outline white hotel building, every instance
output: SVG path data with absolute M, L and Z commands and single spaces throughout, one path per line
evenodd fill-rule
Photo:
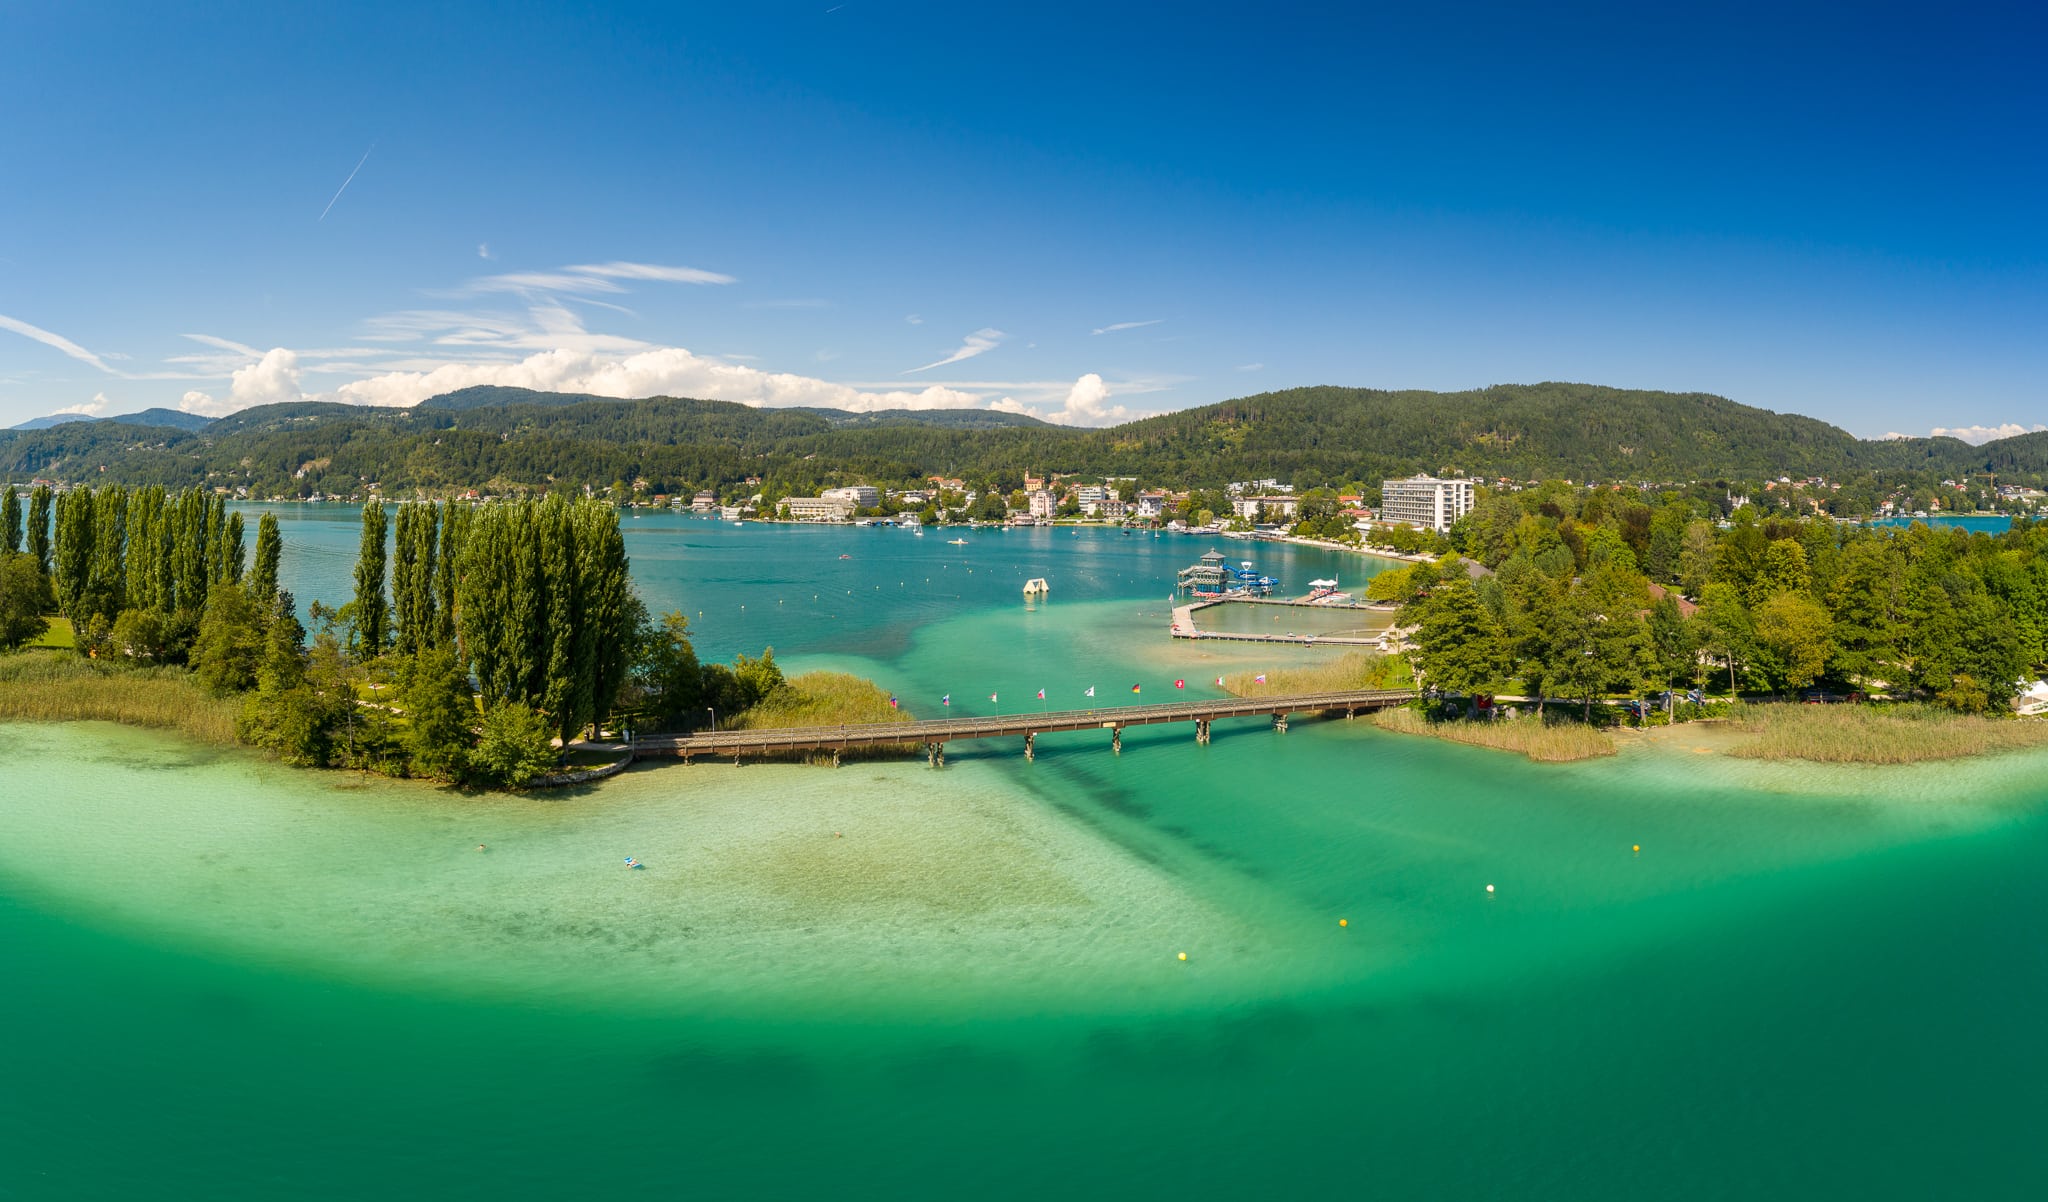
M 1475 484 L 1471 479 L 1440 479 L 1424 475 L 1411 478 L 1383 480 L 1381 520 L 1430 528 L 1446 534 L 1453 523 L 1472 510 Z

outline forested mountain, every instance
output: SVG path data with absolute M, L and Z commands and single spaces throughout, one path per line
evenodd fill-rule
M 18 431 L 39 430 L 72 423 L 98 421 L 139 426 L 153 426 L 195 431 L 207 426 L 211 419 L 177 410 L 156 407 L 133 413 L 116 415 L 96 419 L 83 414 L 69 413 L 51 415 L 34 419 L 11 428 Z
M 367 481 L 395 490 L 520 489 L 644 480 L 655 491 L 734 487 L 755 476 L 785 495 L 855 478 L 889 484 L 942 474 L 1013 489 L 1026 471 L 1135 476 L 1149 484 L 1213 487 L 1229 481 L 1271 477 L 1306 488 L 1422 471 L 1538 479 L 1678 481 L 1869 474 L 1943 476 L 1992 471 L 2027 480 L 2048 473 L 2048 435 L 2029 435 L 1975 447 L 1947 438 L 1868 441 L 1812 418 L 1771 412 L 1713 396 L 1549 383 L 1447 393 L 1314 387 L 1262 394 L 1101 429 L 1073 429 L 980 409 L 863 414 L 814 409 L 769 409 L 682 398 L 628 400 L 483 387 L 435 397 L 408 411 L 308 402 L 251 408 L 194 431 L 93 422 L 0 433 L 0 478 L 246 485 L 256 496 L 356 492 Z

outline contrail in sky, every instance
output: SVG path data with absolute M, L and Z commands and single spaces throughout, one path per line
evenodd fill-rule
M 374 150 L 376 143 L 374 142 L 344 182 L 331 199 L 316 223 L 324 222 L 325 217 L 359 171 Z

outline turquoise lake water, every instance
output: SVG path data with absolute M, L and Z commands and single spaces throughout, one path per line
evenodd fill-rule
M 535 797 L 466 797 L 423 786 L 310 773 L 105 726 L 0 727 L 0 1198 L 564 1198 L 622 1189 L 668 1197 L 2034 1198 L 2041 1192 L 2048 981 L 2048 756 L 1868 771 L 1736 762 L 1695 731 L 1594 763 L 1553 768 L 1338 721 L 1297 722 L 1284 736 L 1248 719 L 1199 748 L 1185 727 L 1132 729 L 1116 757 L 1102 734 L 1045 735 L 1034 764 L 1011 741 L 955 745 L 942 772 L 905 764 L 644 766 L 592 789 Z M 1168 640 L 1171 575 L 1210 544 L 1089 532 L 908 532 L 724 526 L 660 514 L 626 521 L 636 579 L 653 607 L 689 610 L 708 656 L 774 647 L 790 669 L 830 666 L 871 675 L 924 715 L 950 692 L 956 712 L 1099 703 L 1207 691 L 1218 673 L 1322 656 L 1309 650 Z M 285 583 L 304 601 L 343 599 L 355 544 L 352 512 L 287 506 Z M 1247 554 L 1290 585 L 1330 574 L 1357 588 L 1373 561 L 1261 544 Z M 1051 579 L 1052 600 L 1025 606 L 1018 589 L 1032 575 Z

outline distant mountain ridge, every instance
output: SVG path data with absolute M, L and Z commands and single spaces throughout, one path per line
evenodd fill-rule
M 15 431 L 24 431 L 46 429 L 61 425 L 93 421 L 194 431 L 205 428 L 212 419 L 178 410 L 156 407 L 134 413 L 95 418 L 85 414 L 61 413 L 33 419 L 10 428 Z
M 1204 486 L 1269 477 L 1303 486 L 1377 480 L 1418 471 L 1527 479 L 1667 481 L 1913 473 L 1934 478 L 1993 470 L 2013 479 L 2048 479 L 2048 432 L 1972 446 L 1952 438 L 1863 440 L 1818 419 L 1764 410 L 1713 395 L 1544 382 L 1447 393 L 1314 386 L 1259 394 L 1098 429 L 1077 429 L 987 409 L 856 412 L 817 408 L 759 408 L 729 402 L 663 397 L 634 400 L 495 387 L 463 389 L 405 409 L 302 402 L 254 407 L 203 425 L 135 427 L 138 415 L 0 433 L 0 475 L 166 483 L 239 481 L 258 495 L 353 492 L 372 481 L 393 489 L 531 489 L 645 479 L 657 490 L 726 486 L 756 476 L 791 494 L 849 480 L 906 481 L 943 474 L 1015 487 L 1025 471 L 1134 476 L 1148 483 Z M 192 416 L 152 409 L 157 421 Z

